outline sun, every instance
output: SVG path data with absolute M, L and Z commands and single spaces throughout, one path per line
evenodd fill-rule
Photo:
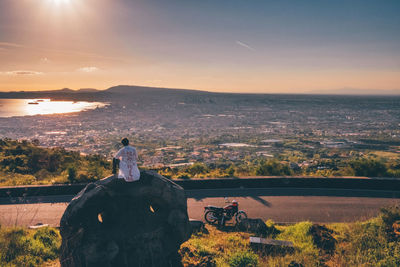
M 67 4 L 71 2 L 71 0 L 50 0 L 50 2 L 53 2 L 51 3 L 59 5 L 63 4 Z

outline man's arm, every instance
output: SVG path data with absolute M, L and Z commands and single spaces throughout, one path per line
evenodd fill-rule
M 117 173 L 117 169 L 119 166 L 120 159 L 123 149 L 122 147 L 115 155 L 113 159 L 112 173 L 115 174 Z
M 113 160 L 112 173 L 115 174 L 117 173 L 117 168 L 119 165 L 119 159 L 115 158 L 113 158 Z
M 138 154 L 137 151 L 137 150 L 135 147 L 135 151 L 136 163 L 139 159 Z

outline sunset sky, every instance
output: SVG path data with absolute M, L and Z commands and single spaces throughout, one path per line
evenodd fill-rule
M 105 89 L 111 86 L 122 84 L 196 89 L 225 92 L 266 92 L 299 93 L 319 91 L 330 92 L 344 88 L 391 90 L 400 88 L 400 0 L 394 0 L 331 0 L 322 1 L 214 0 L 0 0 L 0 91 L 25 90 L 46 90 L 67 87 L 74 89 L 85 88 Z

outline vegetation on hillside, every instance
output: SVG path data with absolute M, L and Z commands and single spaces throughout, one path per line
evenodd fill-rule
M 61 238 L 57 229 L 48 227 L 44 227 L 37 230 L 29 230 L 22 228 L 0 228 L 0 266 L 17 267 L 23 266 L 26 267 L 36 267 L 54 261 L 59 257 L 61 241 Z
M 269 238 L 294 242 L 294 250 L 287 249 L 259 251 L 253 251 L 249 246 L 249 238 L 253 234 L 238 232 L 228 232 L 219 230 L 213 227 L 207 226 L 209 233 L 201 233 L 193 235 L 191 239 L 182 245 L 180 252 L 185 266 L 273 266 L 330 266 L 334 267 L 349 266 L 400 266 L 400 238 L 394 234 L 392 225 L 395 221 L 400 220 L 400 209 L 396 207 L 383 209 L 378 217 L 362 222 L 331 224 L 324 226 L 313 225 L 309 222 L 301 222 L 293 225 L 285 226 L 275 225 L 271 222 L 267 222 L 268 226 L 276 228 L 279 232 L 271 231 Z
M 274 267 L 287 266 L 333 266 L 337 267 L 354 266 L 400 266 L 400 237 L 395 235 L 392 224 L 400 219 L 400 207 L 383 208 L 378 217 L 363 222 L 330 224 L 323 226 L 305 222 L 284 226 L 275 224 L 271 221 L 266 222 L 269 230 L 266 237 L 281 240 L 292 241 L 295 249 L 254 250 L 250 247 L 249 238 L 255 234 L 240 232 L 233 229 L 223 230 L 207 225 L 208 233 L 201 233 L 193 234 L 189 240 L 181 245 L 180 252 L 184 266 L 220 266 L 224 267 L 261 266 L 270 266 Z M 36 230 L 28 230 L 21 228 L 0 228 L 0 266 L 48 266 L 58 265 L 56 260 L 59 256 L 60 236 L 57 229 L 46 227 Z
M 336 153 L 331 153 L 307 155 L 299 151 L 295 153 L 290 152 L 267 159 L 265 157 L 249 158 L 241 162 L 233 162 L 225 159 L 221 159 L 209 164 L 198 162 L 191 165 L 176 167 L 163 167 L 154 169 L 166 177 L 174 179 L 237 177 L 244 176 L 321 176 L 325 177 L 346 176 L 391 177 L 400 177 L 400 158 L 377 153 L 360 154 L 349 152 L 349 156 L 342 157 Z M 0 139 L 0 186 L 65 183 L 85 183 L 103 178 L 111 174 L 111 162 L 100 155 L 82 155 L 78 152 L 65 150 L 64 148 L 48 148 L 42 147 L 35 141 Z M 309 155 L 312 159 L 307 159 Z
M 244 162 L 239 164 L 222 162 L 213 164 L 196 163 L 187 166 L 171 168 L 171 167 L 157 169 L 159 173 L 167 177 L 174 179 L 181 179 L 211 177 L 219 178 L 228 177 L 253 176 L 315 176 L 330 177 L 351 176 L 374 177 L 387 177 L 400 178 L 400 159 L 387 159 L 382 157 L 378 157 L 371 154 L 363 157 L 354 157 L 345 161 L 331 159 L 327 160 L 320 160 L 319 166 L 311 166 L 307 165 L 301 166 L 297 164 L 291 163 L 289 159 L 282 156 L 272 159 L 258 159 Z
M 67 183 L 86 182 L 103 178 L 110 173 L 110 163 L 103 157 L 96 155 L 90 155 L 86 156 L 74 151 L 68 151 L 62 148 L 48 148 L 40 147 L 37 142 L 20 141 L 5 139 L 0 139 L 0 186 L 11 185 L 43 184 L 56 183 Z

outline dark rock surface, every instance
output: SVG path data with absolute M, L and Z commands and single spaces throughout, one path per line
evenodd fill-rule
M 268 235 L 269 231 L 270 233 L 269 229 L 262 219 L 258 218 L 257 219 L 245 218 L 237 224 L 237 228 L 241 231 L 244 231 L 253 233 L 264 236 Z
M 192 234 L 201 232 L 202 233 L 208 234 L 209 233 L 205 226 L 204 222 L 199 220 L 190 219 L 189 221 L 191 226 L 191 230 Z
M 313 238 L 314 244 L 320 249 L 324 252 L 330 254 L 334 252 L 335 248 L 337 242 L 335 238 L 332 236 L 333 232 L 332 230 L 327 228 L 323 225 L 313 224 L 311 228 L 310 227 L 310 232 Z
M 60 232 L 62 237 L 61 256 L 61 267 L 93 266 L 99 267 L 106 266 L 181 266 L 178 250 L 181 244 L 190 237 L 191 229 L 188 219 L 186 197 L 183 189 L 169 180 L 154 172 L 148 171 L 142 171 L 140 181 L 128 183 L 121 179 L 116 179 L 112 177 L 87 185 L 70 203 L 61 219 L 60 226 Z

